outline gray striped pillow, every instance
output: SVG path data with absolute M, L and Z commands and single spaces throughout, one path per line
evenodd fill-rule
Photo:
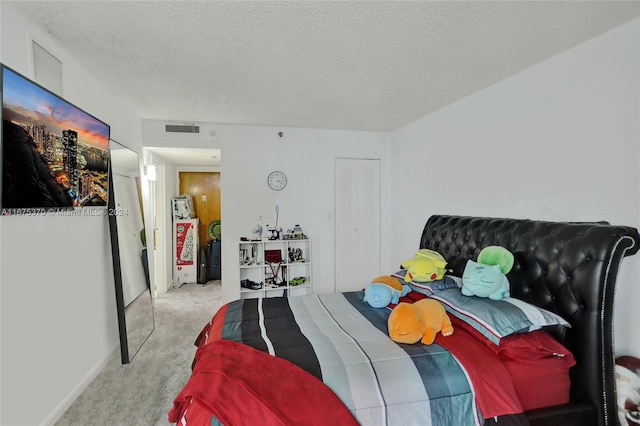
M 558 325 L 570 327 L 569 323 L 557 314 L 520 300 L 510 297 L 499 300 L 462 295 L 459 287 L 438 292 L 428 296 L 439 301 L 443 304 L 448 313 L 467 323 L 495 344 L 499 344 L 501 338 L 517 333 L 524 333 L 536 330 L 545 326 Z

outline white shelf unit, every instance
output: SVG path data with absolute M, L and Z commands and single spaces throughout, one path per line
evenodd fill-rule
M 247 279 L 263 285 L 260 289 L 255 290 L 242 287 L 239 282 L 241 298 L 272 297 L 279 297 L 285 295 L 297 295 L 310 294 L 312 290 L 311 257 L 311 239 L 270 240 L 264 239 L 257 241 L 238 241 L 240 277 L 240 281 Z M 265 261 L 265 252 L 273 253 L 277 250 L 280 254 L 281 263 L 273 263 Z M 290 285 L 292 279 L 304 276 L 304 284 Z

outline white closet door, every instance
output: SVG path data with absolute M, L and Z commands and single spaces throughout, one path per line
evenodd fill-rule
M 335 162 L 335 285 L 336 292 L 359 290 L 363 289 L 375 278 L 380 274 L 380 160 L 356 159 L 345 159 L 337 158 Z

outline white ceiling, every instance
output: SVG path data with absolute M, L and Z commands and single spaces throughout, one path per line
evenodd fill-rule
M 16 1 L 2 0 L 3 6 L 8 4 L 47 31 L 77 61 L 115 93 L 136 107 L 144 118 L 188 123 L 199 122 L 383 131 L 391 131 L 640 15 L 639 1 L 336 1 Z

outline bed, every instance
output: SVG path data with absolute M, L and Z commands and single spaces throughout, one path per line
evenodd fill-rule
M 419 247 L 435 250 L 446 259 L 449 276 L 460 277 L 468 259 L 475 259 L 482 248 L 498 244 L 512 252 L 516 261 L 508 275 L 512 306 L 496 308 L 498 314 L 515 310 L 528 321 L 501 335 L 502 329 L 456 307 L 457 289 L 414 288 L 403 300 L 409 302 L 432 296 L 444 304 L 456 330 L 450 337 L 439 334 L 432 345 L 402 345 L 391 341 L 386 333 L 386 320 L 393 306 L 377 310 L 365 304 L 362 292 L 233 301 L 223 306 L 197 337 L 192 376 L 175 400 L 168 421 L 183 424 L 395 424 L 472 425 L 477 424 L 522 425 L 613 425 L 617 424 L 614 370 L 613 314 L 616 280 L 623 258 L 635 254 L 640 246 L 640 236 L 635 228 L 598 222 L 548 222 L 532 220 L 435 215 L 429 218 L 420 237 Z M 549 354 L 532 361 L 521 356 L 535 353 L 541 341 Z M 530 387 L 537 391 L 523 395 Z M 517 356 L 504 358 L 504 352 Z

